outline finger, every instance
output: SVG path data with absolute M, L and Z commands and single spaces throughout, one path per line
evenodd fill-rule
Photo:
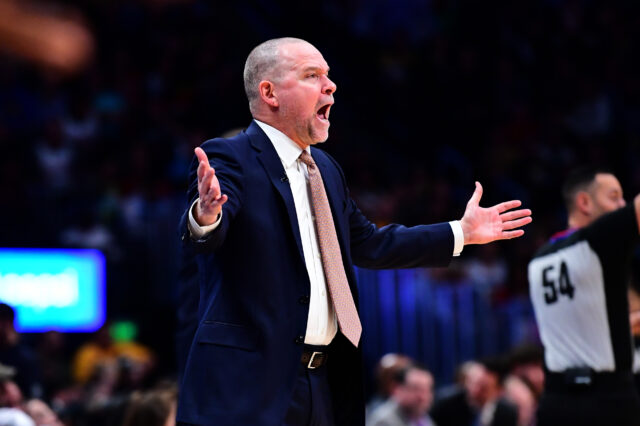
M 526 216 L 531 216 L 531 210 L 527 209 L 520 209 L 522 210 L 512 211 L 508 212 L 500 215 L 502 222 L 505 222 L 516 219 Z
M 220 206 L 220 207 L 226 203 L 228 199 L 228 196 L 225 194 L 221 194 L 216 201 L 214 201 L 213 205 L 216 206 Z
M 524 230 L 515 230 L 513 231 L 503 231 L 501 236 L 500 239 L 511 239 L 515 238 L 520 237 L 524 234 Z
M 213 197 L 209 195 L 211 194 L 207 194 L 204 198 L 200 198 L 200 201 L 203 206 L 208 208 L 212 206 L 221 205 L 225 203 L 228 199 L 228 196 L 224 194 L 220 194 L 216 197 Z
M 221 194 L 219 183 L 216 179 L 212 178 L 208 190 L 208 194 L 206 195 L 212 199 L 213 200 L 217 200 L 220 196 L 220 192 Z M 212 174 L 215 175 L 215 172 Z
M 202 179 L 206 171 L 210 168 L 210 164 L 207 157 L 205 152 L 200 147 L 196 147 L 194 151 L 199 162 L 197 173 L 198 179 Z
M 211 200 L 211 202 L 207 203 L 203 203 L 202 206 L 203 210 L 207 211 L 208 212 L 214 212 L 219 211 L 226 202 L 227 202 L 228 198 L 226 195 L 222 195 L 216 200 Z
M 209 163 L 207 162 L 200 161 L 198 167 L 197 171 L 197 175 L 199 180 L 202 180 L 206 171 L 208 168 Z
M 508 210 L 518 207 L 522 204 L 520 200 L 513 200 L 505 202 L 499 204 L 493 207 L 497 208 L 499 213 L 502 213 Z
M 472 204 L 479 205 L 479 203 L 483 193 L 483 189 L 482 185 L 478 182 L 476 180 L 475 184 L 475 188 L 474 192 L 469 200 L 468 204 Z
M 196 147 L 194 150 L 195 154 L 198 159 L 199 162 L 204 162 L 208 164 L 209 164 L 208 158 L 206 154 L 202 148 L 200 147 Z
M 213 169 L 208 169 L 205 173 L 199 185 L 199 192 L 200 198 L 204 199 L 211 198 L 208 195 L 211 187 L 211 183 L 213 179 L 214 174 Z
M 529 216 L 523 218 L 503 223 L 503 230 L 508 230 L 518 228 L 526 225 L 532 222 L 532 218 Z

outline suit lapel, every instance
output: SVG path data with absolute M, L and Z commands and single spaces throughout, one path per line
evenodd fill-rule
M 298 249 L 301 259 L 304 263 L 304 257 L 301 239 L 295 206 L 289 182 L 280 159 L 274 147 L 268 138 L 256 123 L 252 121 L 251 125 L 247 128 L 246 132 L 249 136 L 253 147 L 258 151 L 257 158 L 265 170 L 272 184 L 283 200 L 285 204 L 290 224 Z

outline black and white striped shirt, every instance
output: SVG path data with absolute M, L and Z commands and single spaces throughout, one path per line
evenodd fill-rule
M 528 267 L 530 293 L 541 338 L 545 351 L 545 365 L 550 372 L 561 372 L 570 368 L 587 367 L 599 372 L 631 371 L 633 348 L 629 320 L 627 289 L 632 251 L 639 237 L 638 226 L 634 206 L 630 205 L 605 215 L 584 228 L 566 231 L 553 238 L 537 252 Z

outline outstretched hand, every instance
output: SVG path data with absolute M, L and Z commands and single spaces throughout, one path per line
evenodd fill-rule
M 199 200 L 194 211 L 194 218 L 199 225 L 204 226 L 213 224 L 217 220 L 218 216 L 222 209 L 222 206 L 228 199 L 227 195 L 221 194 L 219 181 L 215 175 L 215 170 L 211 167 L 207 155 L 201 147 L 195 147 L 195 153 L 199 161 L 197 172 L 198 184 Z
M 460 222 L 463 232 L 465 245 L 470 244 L 483 244 L 498 240 L 510 239 L 522 236 L 525 230 L 517 229 L 531 222 L 531 210 L 528 209 L 510 210 L 520 206 L 521 202 L 518 200 L 507 201 L 488 208 L 483 208 L 479 206 L 483 191 L 481 184 L 476 182 L 476 188 L 467 205 L 464 215 Z

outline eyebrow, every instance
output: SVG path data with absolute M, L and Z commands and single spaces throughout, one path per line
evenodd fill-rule
M 324 69 L 322 67 L 318 66 L 309 66 L 305 68 L 304 67 L 303 72 L 315 71 L 319 71 L 323 73 L 325 73 Z M 329 70 L 329 68 L 326 69 L 326 73 L 328 76 Z

